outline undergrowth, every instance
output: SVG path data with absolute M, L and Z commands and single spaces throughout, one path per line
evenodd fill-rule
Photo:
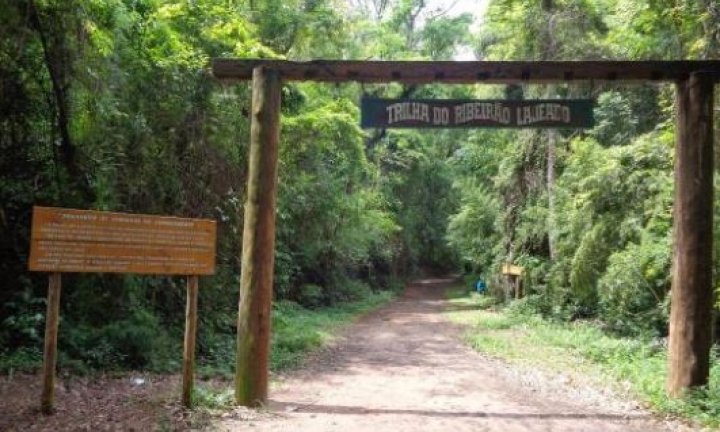
M 59 344 L 59 369 L 74 375 L 129 371 L 134 369 L 157 373 L 172 373 L 180 371 L 182 351 L 182 333 L 174 330 L 171 338 L 167 333 L 158 338 L 150 334 L 132 333 L 137 329 L 145 329 L 145 327 L 123 323 L 125 330 L 119 325 L 101 329 L 102 331 L 83 333 L 98 336 L 80 358 L 71 354 L 90 343 L 84 337 L 79 344 L 77 335 L 83 331 L 70 328 L 61 328 L 61 340 Z M 311 310 L 291 301 L 280 301 L 273 304 L 271 351 L 271 369 L 276 372 L 295 366 L 307 352 L 320 346 L 331 338 L 338 327 L 356 317 L 392 299 L 395 295 L 394 291 L 373 292 L 369 289 L 361 292 L 362 296 L 356 301 L 338 303 L 330 307 L 321 307 Z M 200 379 L 215 377 L 231 378 L 234 372 L 236 339 L 233 328 L 220 332 L 204 328 L 202 318 L 198 338 L 199 349 L 197 374 Z M 16 372 L 37 372 L 42 366 L 42 350 L 34 347 L 0 352 L 0 374 L 12 375 Z M 121 334 L 125 339 L 134 341 L 123 345 L 138 348 L 136 357 L 148 357 L 141 367 L 129 368 L 118 359 L 119 354 L 108 346 L 107 339 L 98 337 L 110 333 L 114 335 Z
M 720 365 L 714 352 L 709 386 L 691 392 L 681 399 L 671 398 L 664 392 L 667 375 L 667 351 L 663 341 L 650 338 L 623 338 L 606 333 L 598 322 L 577 321 L 569 323 L 547 321 L 536 315 L 529 315 L 523 309 L 521 300 L 504 307 L 496 304 L 490 297 L 467 292 L 464 288 L 457 287 L 448 291 L 450 305 L 448 313 L 451 319 L 470 326 L 465 339 L 477 351 L 515 363 L 552 372 L 564 372 L 573 371 L 605 385 L 609 385 L 646 405 L 657 412 L 690 419 L 712 427 L 720 427 Z

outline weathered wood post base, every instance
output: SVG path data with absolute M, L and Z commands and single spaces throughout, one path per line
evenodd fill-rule
M 237 358 L 235 392 L 236 403 L 246 406 L 259 406 L 266 403 L 268 392 L 270 337 L 270 319 L 273 282 L 275 237 L 275 220 L 277 185 L 277 168 L 280 122 L 281 78 L 279 72 L 260 67 L 253 70 L 253 82 L 247 199 L 245 208 L 239 310 L 237 330 Z
M 44 344 L 43 377 L 43 389 L 41 399 L 41 410 L 43 414 L 52 414 L 54 411 L 54 392 L 55 374 L 57 354 L 57 344 L 60 300 L 61 288 L 61 273 L 52 273 L 49 277 Z
M 199 280 L 197 275 L 187 277 L 186 319 L 185 322 L 185 330 L 183 360 L 182 404 L 186 409 L 192 406 L 192 397 L 194 386 L 195 357 L 196 347 L 197 319 L 198 290 Z
M 694 72 L 688 79 L 678 82 L 676 86 L 677 122 L 675 162 L 674 235 L 672 298 L 670 323 L 667 391 L 674 396 L 681 396 L 688 388 L 707 384 L 709 376 L 709 363 L 712 333 L 713 286 L 712 279 L 714 179 L 713 130 L 713 100 L 714 82 L 712 76 Z
M 514 285 L 515 287 L 515 298 L 517 299 L 521 299 L 523 295 L 522 290 L 522 278 L 520 275 L 516 276 L 515 277 Z

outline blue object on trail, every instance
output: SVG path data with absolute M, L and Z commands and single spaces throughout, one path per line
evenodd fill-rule
M 486 291 L 487 288 L 485 282 L 481 279 L 480 279 L 476 282 L 475 286 L 476 290 L 478 293 L 482 293 Z

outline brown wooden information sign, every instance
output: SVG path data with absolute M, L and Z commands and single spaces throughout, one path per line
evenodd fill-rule
M 186 408 L 191 405 L 194 382 L 198 289 L 198 275 L 214 274 L 216 243 L 216 221 L 208 220 L 42 207 L 34 207 L 33 212 L 29 269 L 33 271 L 51 272 L 48 294 L 43 369 L 43 391 L 41 401 L 42 413 L 49 414 L 54 411 L 54 390 L 61 283 L 61 272 L 87 272 L 188 275 L 187 292 L 186 326 L 183 357 L 183 379 L 182 402 Z
M 92 272 L 189 275 L 206 275 L 214 273 L 216 242 L 216 221 L 209 220 L 78 210 L 58 208 L 35 207 L 33 212 L 32 233 L 29 267 L 30 271 L 57 272 Z

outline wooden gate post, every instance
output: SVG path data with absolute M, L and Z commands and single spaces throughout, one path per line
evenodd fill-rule
M 713 101 L 714 82 L 712 76 L 695 72 L 687 79 L 676 83 L 676 139 L 675 162 L 674 234 L 672 297 L 670 323 L 667 391 L 674 396 L 680 396 L 690 387 L 706 385 L 709 377 L 709 362 L 712 334 L 713 287 L 712 280 L 714 180 L 713 129 Z
M 278 71 L 258 67 L 253 70 L 253 91 L 252 100 L 248 180 L 244 222 L 239 311 L 237 329 L 237 358 L 235 392 L 236 402 L 242 406 L 261 406 L 267 401 L 269 368 L 270 334 L 270 316 L 273 285 L 276 199 L 277 191 L 277 168 L 280 122 L 281 78 Z

